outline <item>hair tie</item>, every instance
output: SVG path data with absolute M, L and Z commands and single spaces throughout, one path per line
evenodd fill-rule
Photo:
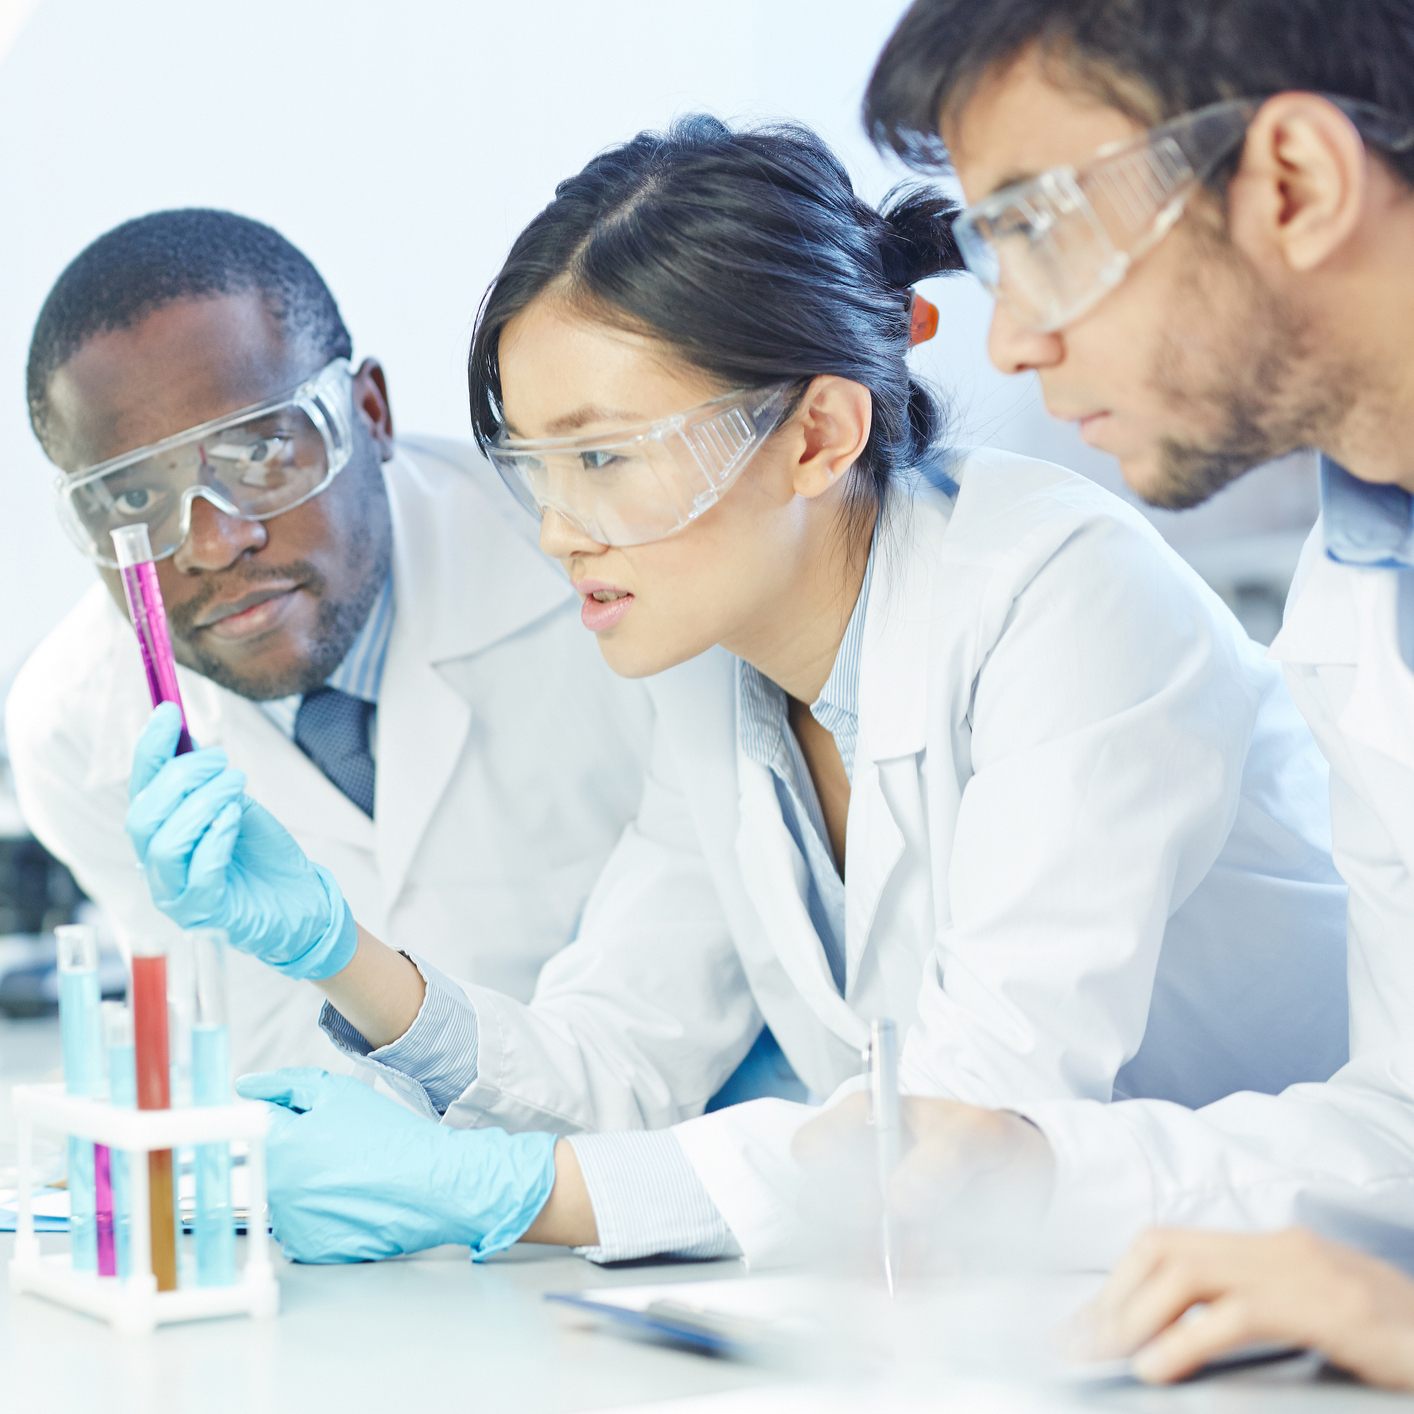
M 939 322 L 939 311 L 931 302 L 915 292 L 912 296 L 910 319 L 911 345 L 915 346 L 932 338 L 937 333 Z

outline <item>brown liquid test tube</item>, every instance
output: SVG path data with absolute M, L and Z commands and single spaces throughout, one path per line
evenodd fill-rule
M 136 945 L 132 961 L 132 998 L 136 1059 L 137 1105 L 139 1110 L 170 1109 L 170 1080 L 166 970 L 166 957 L 156 949 Z M 151 1152 L 148 1157 L 149 1174 L 150 1232 L 152 1268 L 158 1291 L 177 1290 L 177 1261 L 174 1194 L 173 1156 L 171 1150 Z

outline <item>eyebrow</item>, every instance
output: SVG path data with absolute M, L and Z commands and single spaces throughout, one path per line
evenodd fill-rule
M 1016 170 L 1005 174 L 996 181 L 987 193 L 988 198 L 1010 187 L 1033 180 L 1039 173 Z
M 577 431 L 587 425 L 598 422 L 606 422 L 622 426 L 640 423 L 647 420 L 641 412 L 605 408 L 592 404 L 586 404 L 546 422 L 543 437 L 557 437 Z M 522 434 L 507 420 L 504 427 L 511 436 L 520 438 Z

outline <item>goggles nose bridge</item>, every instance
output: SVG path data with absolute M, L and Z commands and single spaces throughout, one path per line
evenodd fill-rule
M 210 485 L 201 483 L 189 487 L 182 493 L 178 521 L 178 538 L 170 547 L 155 553 L 154 559 L 162 559 L 174 554 L 190 538 L 191 530 L 192 506 L 197 498 L 204 499 L 223 514 L 232 519 L 248 522 L 256 521 L 262 518 L 243 513 Z

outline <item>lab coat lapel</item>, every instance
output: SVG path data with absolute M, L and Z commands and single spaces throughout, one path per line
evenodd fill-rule
M 478 654 L 562 605 L 574 591 L 518 525 L 511 522 L 468 477 L 434 492 L 417 461 L 431 456 L 455 464 L 453 453 L 431 442 L 403 448 L 385 468 L 394 532 L 395 619 L 380 691 L 376 799 L 376 855 L 386 910 L 391 913 L 429 823 L 455 771 L 471 728 L 473 711 L 464 671 Z
M 847 991 L 851 992 L 868 948 L 881 897 L 905 850 L 905 836 L 897 813 L 923 817 L 918 755 L 926 748 L 931 611 L 930 557 L 947 526 L 946 499 L 926 492 L 907 502 L 894 502 L 879 530 L 860 664 L 859 725 L 846 839 L 846 897 Z
M 1268 655 L 1281 662 L 1310 667 L 1353 666 L 1356 672 L 1350 695 L 1338 723 L 1345 736 L 1403 764 L 1414 768 L 1414 676 L 1400 654 L 1399 617 L 1400 572 L 1338 565 L 1320 553 Z
M 805 905 L 809 871 L 784 822 L 771 771 L 750 758 L 738 745 L 737 758 L 741 819 L 735 848 L 744 885 L 781 963 L 797 990 L 827 1027 L 852 1047 L 862 1047 L 868 1041 L 868 1027 L 837 992 L 822 945 Z
M 1400 653 L 1398 617 L 1399 574 L 1388 571 L 1361 571 L 1351 585 L 1359 622 L 1359 663 L 1353 691 L 1339 724 L 1345 734 L 1408 767 L 1414 767 L 1414 677 Z

